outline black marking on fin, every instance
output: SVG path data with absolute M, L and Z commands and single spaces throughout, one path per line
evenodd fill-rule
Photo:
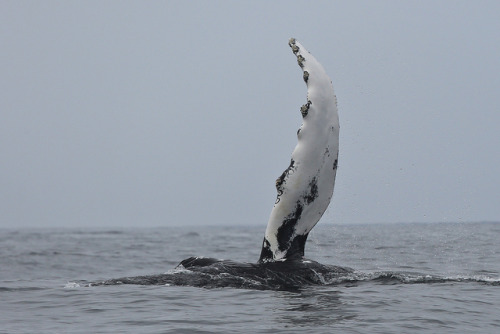
M 308 233 L 304 235 L 296 235 L 290 243 L 290 246 L 288 250 L 286 255 L 286 259 L 289 260 L 299 259 L 303 258 L 305 251 L 305 245 L 308 235 Z M 263 245 L 260 256 L 259 261 L 260 263 L 264 262 L 273 261 L 273 254 L 270 248 L 270 244 L 268 240 L 264 237 Z
M 296 235 L 292 241 L 291 240 L 290 246 L 287 252 L 287 257 L 286 255 L 287 260 L 294 259 L 300 259 L 304 257 L 305 249 L 305 245 L 308 235 L 308 233 L 304 235 Z
M 284 184 L 287 177 L 293 170 L 295 166 L 295 162 L 292 158 L 289 166 L 281 175 L 277 180 L 276 178 L 276 188 L 278 193 L 276 199 L 275 204 L 279 203 L 280 199 L 280 197 L 283 193 L 283 184 Z
M 317 179 L 318 178 L 314 177 L 309 184 L 309 193 L 303 197 L 306 204 L 310 204 L 311 203 L 319 196 L 317 183 Z
M 278 248 L 280 251 L 284 251 L 288 249 L 292 241 L 292 237 L 294 236 L 295 232 L 295 228 L 302 214 L 303 208 L 303 204 L 297 201 L 296 205 L 295 210 L 285 218 L 280 227 L 278 228 L 277 233 Z
M 268 240 L 265 238 L 264 237 L 261 253 L 259 260 L 259 262 L 262 262 L 268 260 L 272 260 L 273 258 L 273 254 L 270 248 L 270 244 Z

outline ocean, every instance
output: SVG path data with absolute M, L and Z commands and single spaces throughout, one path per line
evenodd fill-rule
M 230 226 L 142 228 L 20 229 L 0 229 L 0 333 L 302 333 L 500 333 L 500 223 L 467 223 L 335 225 L 320 223 L 310 234 L 306 247 L 306 257 L 322 263 L 353 268 L 355 273 L 343 279 L 303 286 L 294 290 L 259 289 L 238 287 L 186 286 L 173 283 L 158 285 L 113 284 L 101 285 L 97 283 L 119 278 L 162 274 L 177 275 L 176 266 L 182 260 L 191 256 L 207 256 L 246 262 L 257 262 L 265 226 Z

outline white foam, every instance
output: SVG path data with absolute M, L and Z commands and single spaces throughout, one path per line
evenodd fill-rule
M 82 286 L 78 283 L 74 282 L 67 282 L 65 286 L 63 287 L 66 288 L 70 289 L 73 288 L 78 288 Z

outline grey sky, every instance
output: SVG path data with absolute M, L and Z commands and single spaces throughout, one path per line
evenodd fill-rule
M 500 130 L 499 96 L 500 92 L 500 1 L 276 1 L 270 2 L 194 1 L 0 1 L 0 227 L 27 226 L 160 226 L 186 224 L 261 224 L 264 229 L 276 195 L 274 181 L 288 165 L 301 121 L 299 110 L 307 95 L 296 60 L 287 45 L 288 37 L 296 37 L 323 65 L 332 79 L 338 99 L 341 126 L 339 167 L 334 198 L 321 223 L 419 222 L 500 220 Z

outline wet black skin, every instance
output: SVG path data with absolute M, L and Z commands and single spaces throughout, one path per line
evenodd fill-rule
M 232 276 L 263 283 L 269 288 L 288 289 L 309 285 L 324 284 L 324 280 L 346 275 L 353 272 L 351 268 L 321 264 L 315 261 L 303 259 L 290 259 L 283 261 L 275 261 L 252 263 L 237 262 L 230 260 L 223 260 L 212 258 L 204 258 L 192 257 L 182 261 L 179 265 L 190 271 L 214 275 L 226 274 Z
M 142 285 L 165 285 L 188 286 L 210 288 L 218 288 L 225 287 L 264 290 L 275 290 L 298 291 L 307 286 L 314 285 L 335 284 L 336 280 L 342 281 L 354 271 L 350 268 L 320 264 L 315 261 L 300 259 L 282 261 L 250 263 L 246 263 L 229 260 L 221 260 L 213 258 L 191 257 L 182 261 L 173 272 L 163 274 L 129 277 L 125 277 L 99 282 L 90 283 L 89 286 L 117 285 L 127 284 Z

